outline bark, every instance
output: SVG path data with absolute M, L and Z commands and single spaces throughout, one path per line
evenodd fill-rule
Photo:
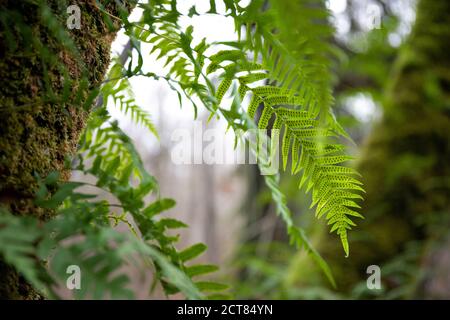
M 58 37 L 58 27 L 66 28 L 67 7 L 73 3 L 69 1 L 47 0 L 47 4 L 60 24 L 56 29 L 43 18 L 40 12 L 40 6 L 34 1 L 0 0 L 3 22 L 0 28 L 0 102 L 0 205 L 4 206 L 14 215 L 33 216 L 43 221 L 51 218 L 54 213 L 37 208 L 32 202 L 36 189 L 36 174 L 42 177 L 55 170 L 60 172 L 62 179 L 69 179 L 70 171 L 64 167 L 65 156 L 75 153 L 79 136 L 84 126 L 90 110 L 80 107 L 85 103 L 89 89 L 98 87 L 103 79 L 110 60 L 110 46 L 120 25 L 120 20 L 111 18 L 111 24 L 105 23 L 105 14 L 100 11 L 95 0 L 76 1 L 81 10 L 81 29 L 67 30 L 77 49 L 78 53 L 63 46 Z M 43 298 L 11 267 L 0 260 L 0 299 L 30 299 Z M 64 104 L 56 102 L 61 100 L 49 99 L 46 93 L 50 92 L 57 97 L 62 95 L 65 80 L 71 78 L 70 93 Z M 119 16 L 119 8 L 115 1 L 100 1 L 109 15 Z M 87 90 L 77 99 L 76 95 L 82 87 L 82 79 L 87 81 Z M 134 1 L 124 1 L 125 12 L 131 12 Z M 83 76 L 83 70 L 88 70 L 87 77 Z
M 395 65 L 385 98 L 383 119 L 375 127 L 364 147 L 359 167 L 367 192 L 362 210 L 365 217 L 350 233 L 350 258 L 345 258 L 335 236 L 330 237 L 324 233 L 320 242 L 320 251 L 333 269 L 340 292 L 349 292 L 357 282 L 367 280 L 366 268 L 374 264 L 380 266 L 405 252 L 408 244 L 418 240 L 424 253 L 428 244 L 435 240 L 443 245 L 449 242 L 438 238 L 436 233 L 421 222 L 438 218 L 444 230 L 448 230 L 449 196 L 448 178 L 450 171 L 450 121 L 449 117 L 450 59 L 450 28 L 450 2 L 446 0 L 421 1 L 418 5 L 415 25 L 408 41 L 400 53 Z M 299 283 L 309 283 L 318 277 L 313 271 L 302 274 L 302 270 L 312 270 L 303 258 L 292 265 L 291 273 L 297 272 L 296 279 Z M 382 278 L 384 289 L 388 292 L 404 285 L 405 281 L 396 277 L 384 277 L 382 268 Z M 423 255 L 422 262 L 426 273 L 433 279 L 433 272 L 428 269 L 442 248 L 438 248 L 434 253 Z M 433 296 L 431 292 L 417 288 L 410 296 L 425 298 Z M 450 291 L 446 291 L 440 298 L 450 298 Z M 450 281 L 447 277 L 445 286 L 450 287 Z M 438 261 L 450 261 L 444 257 Z M 405 268 L 413 266 L 405 264 Z

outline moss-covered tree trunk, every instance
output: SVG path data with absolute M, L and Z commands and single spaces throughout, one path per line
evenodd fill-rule
M 437 219 L 444 223 L 448 223 L 450 192 L 448 182 L 450 171 L 450 110 L 450 0 L 420 0 L 417 9 L 417 18 L 411 35 L 398 57 L 385 97 L 384 114 L 380 123 L 374 127 L 373 131 L 364 147 L 359 165 L 367 193 L 363 205 L 362 212 L 366 218 L 355 227 L 350 236 L 351 253 L 349 258 L 345 258 L 337 239 L 324 234 L 320 242 L 320 250 L 333 269 L 340 291 L 350 290 L 359 281 L 364 281 L 368 276 L 365 271 L 369 265 L 382 265 L 405 252 L 407 245 L 416 240 L 423 244 L 436 237 L 422 222 Z M 302 274 L 302 270 L 311 270 L 301 258 L 298 263 L 294 263 L 291 275 L 297 272 L 297 280 L 303 283 L 318 280 L 314 276 Z M 384 277 L 382 268 L 382 279 L 384 288 L 388 291 L 404 284 L 405 279 L 394 275 L 390 278 Z M 430 297 L 431 293 L 416 292 L 412 296 Z M 445 230 L 449 230 L 449 224 L 442 225 Z M 450 298 L 450 290 L 443 297 Z M 411 267 L 405 261 L 404 268 Z
M 93 0 L 76 1 L 81 13 L 80 29 L 66 29 L 66 22 L 69 15 L 67 8 L 74 2 L 51 0 L 45 1 L 1 0 L 0 53 L 0 204 L 14 215 L 31 215 L 43 221 L 52 217 L 52 212 L 40 210 L 32 204 L 36 185 L 35 175 L 45 177 L 48 173 L 55 170 L 60 172 L 63 179 L 68 179 L 71 173 L 64 168 L 65 156 L 75 152 L 80 133 L 83 129 L 89 111 L 82 108 L 87 98 L 88 89 L 76 100 L 75 95 L 80 92 L 83 70 L 87 70 L 87 89 L 97 88 L 103 79 L 109 63 L 111 44 L 120 25 L 120 20 L 112 17 L 131 10 L 133 1 L 124 1 L 124 6 L 119 8 L 116 1 L 100 1 L 102 8 Z M 5 263 L 0 256 L 0 299 L 30 299 L 43 298 L 16 271 Z M 67 78 L 71 79 L 68 98 L 61 98 Z M 76 47 L 74 52 L 64 41 L 64 37 L 69 37 Z M 106 23 L 105 17 L 109 17 L 111 23 Z

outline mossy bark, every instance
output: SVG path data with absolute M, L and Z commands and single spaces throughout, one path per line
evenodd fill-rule
M 108 15 L 101 11 L 94 0 L 76 1 L 81 13 L 81 29 L 66 30 L 76 47 L 74 52 L 62 43 L 58 33 L 62 28 L 66 28 L 67 8 L 73 2 L 52 0 L 44 1 L 46 7 L 50 9 L 54 18 L 60 24 L 55 27 L 52 22 L 43 16 L 42 6 L 33 1 L 1 0 L 0 4 L 3 15 L 3 23 L 0 28 L 0 120 L 0 205 L 7 208 L 13 215 L 31 215 L 45 222 L 54 213 L 37 208 L 32 202 L 36 189 L 36 175 L 43 177 L 55 170 L 60 172 L 62 179 L 68 179 L 71 172 L 64 167 L 65 156 L 75 153 L 80 133 L 89 114 L 89 110 L 81 107 L 86 101 L 88 90 L 99 86 L 109 65 L 111 44 L 120 25 L 119 19 L 111 19 L 111 24 L 105 23 L 105 16 L 119 16 L 119 8 L 115 1 L 100 1 Z M 33 299 L 41 297 L 15 270 L 0 259 L 0 299 Z M 56 97 L 61 96 L 67 78 L 71 80 L 69 94 L 62 104 L 48 98 L 49 91 Z M 78 100 L 75 95 L 80 92 L 82 77 L 87 83 L 87 89 Z M 130 12 L 135 1 L 125 1 L 121 11 Z M 83 70 L 89 70 L 83 78 Z
M 323 233 L 320 240 L 319 249 L 333 269 L 338 285 L 338 292 L 349 292 L 357 282 L 367 279 L 366 269 L 370 265 L 382 265 L 405 251 L 407 244 L 414 240 L 424 243 L 436 236 L 422 222 L 438 216 L 445 218 L 449 213 L 449 193 L 448 179 L 450 172 L 450 114 L 449 110 L 450 94 L 450 2 L 446 0 L 422 1 L 417 6 L 417 18 L 411 35 L 396 62 L 385 98 L 383 119 L 374 128 L 363 149 L 361 160 L 358 166 L 365 184 L 366 193 L 362 211 L 366 219 L 360 222 L 350 233 L 350 257 L 345 259 L 338 240 L 333 236 Z M 310 283 L 309 279 L 318 279 L 311 274 L 304 274 L 301 270 L 313 270 L 302 257 L 292 264 L 290 281 L 301 283 Z M 405 284 L 397 279 L 388 279 L 383 279 L 383 286 L 386 292 Z M 413 292 L 412 296 L 428 297 L 430 295 Z M 450 299 L 450 291 L 444 296 Z

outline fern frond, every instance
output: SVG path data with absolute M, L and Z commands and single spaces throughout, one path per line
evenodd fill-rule
M 345 147 L 338 142 L 339 132 L 320 118 L 318 113 L 312 112 L 303 104 L 309 99 L 302 97 L 294 89 L 269 85 L 255 86 L 250 87 L 248 79 L 254 79 L 263 80 L 261 75 L 267 74 L 266 80 L 270 82 L 270 72 L 266 74 L 265 69 L 255 71 L 251 69 L 243 76 L 233 76 L 239 85 L 239 96 L 243 97 L 250 92 L 251 99 L 247 109 L 247 115 L 254 120 L 258 106 L 262 104 L 262 110 L 257 125 L 258 129 L 267 129 L 273 118 L 272 132 L 277 132 L 272 138 L 272 143 L 278 143 L 274 138 L 280 136 L 279 132 L 283 131 L 281 146 L 283 168 L 286 169 L 290 155 L 292 174 L 302 173 L 298 188 L 303 188 L 308 192 L 312 190 L 312 205 L 321 204 L 316 207 L 316 216 L 320 218 L 326 214 L 326 218 L 331 227 L 331 232 L 337 231 L 347 257 L 349 252 L 347 233 L 355 224 L 349 217 L 363 217 L 350 209 L 360 207 L 353 201 L 359 197 L 356 192 L 364 191 L 353 169 L 341 165 L 354 158 L 344 154 Z M 229 70 L 239 70 L 239 74 L 243 72 L 245 64 L 238 60 L 226 66 Z M 226 82 L 229 88 L 231 74 L 229 72 L 222 75 L 227 77 Z M 213 61 L 216 69 L 220 68 L 220 61 Z M 221 95 L 225 94 L 223 88 L 221 88 Z M 252 74 L 257 74 L 257 77 L 253 78 Z M 215 56 L 221 56 L 220 52 Z
M 255 58 L 261 57 L 263 67 L 269 72 L 268 79 L 272 85 L 296 92 L 302 101 L 301 105 L 313 118 L 322 113 L 331 126 L 336 124 L 333 118 L 327 116 L 333 102 L 330 67 L 330 58 L 336 50 L 328 40 L 332 37 L 333 29 L 329 26 L 328 19 L 329 14 L 322 1 L 316 0 L 309 0 L 295 1 L 285 0 L 269 1 L 268 9 L 264 9 L 264 0 L 254 0 L 245 9 L 237 6 L 238 12 L 235 16 L 237 30 L 243 27 L 247 27 L 247 34 L 243 42 Z
M 110 70 L 108 75 L 109 81 L 102 86 L 101 91 L 104 106 L 107 106 L 109 97 L 114 102 L 114 106 L 127 116 L 134 122 L 139 125 L 143 125 L 145 127 L 157 138 L 159 138 L 156 128 L 150 117 L 149 113 L 136 104 L 135 97 L 131 85 L 124 69 L 120 62 L 116 59 Z
M 201 76 L 205 58 L 204 53 L 208 46 L 204 38 L 196 47 L 191 48 L 193 27 L 188 27 L 183 33 L 180 29 L 176 22 L 165 18 L 164 16 L 160 17 L 155 16 L 154 27 L 155 29 L 150 38 L 149 34 L 149 30 L 145 29 L 145 23 L 134 23 L 128 31 L 129 35 L 140 41 L 149 43 L 153 45 L 151 54 L 160 53 L 154 58 L 157 60 L 164 60 L 164 66 L 168 69 L 172 78 L 192 103 L 196 113 L 197 107 L 192 98 L 194 96 L 198 97 L 207 108 L 212 111 L 215 103 L 210 98 L 210 88 L 199 81 L 199 77 Z M 160 6 L 154 8 L 160 10 Z

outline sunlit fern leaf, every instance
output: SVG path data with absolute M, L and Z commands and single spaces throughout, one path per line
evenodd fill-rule
M 316 206 L 316 215 L 319 219 L 327 213 L 326 218 L 331 225 L 331 230 L 337 232 L 340 237 L 346 256 L 349 252 L 347 233 L 355 223 L 348 216 L 360 218 L 362 216 L 353 214 L 354 211 L 346 211 L 341 208 L 359 207 L 352 199 L 358 199 L 359 197 L 356 192 L 363 191 L 360 181 L 354 176 L 355 170 L 339 165 L 354 158 L 343 154 L 345 147 L 335 139 L 340 135 L 330 125 L 323 124 L 317 114 L 312 113 L 302 104 L 310 98 L 300 97 L 300 94 L 307 95 L 306 91 L 297 92 L 290 88 L 279 87 L 269 85 L 249 86 L 249 80 L 263 80 L 264 72 L 253 73 L 253 69 L 247 71 L 246 75 L 235 77 L 239 84 L 239 96 L 243 98 L 246 92 L 250 92 L 251 97 L 247 110 L 249 117 L 256 118 L 256 111 L 261 104 L 262 110 L 257 123 L 258 129 L 269 129 L 270 120 L 274 117 L 273 128 L 283 132 L 281 148 L 283 168 L 286 169 L 289 157 L 291 161 L 291 174 L 302 173 L 298 188 L 305 188 L 306 193 L 312 190 L 312 201 L 314 205 L 320 202 L 321 207 Z M 242 68 L 232 67 L 233 64 L 241 66 L 246 65 L 238 60 L 227 63 L 226 68 L 243 72 Z M 214 64 L 214 70 L 222 67 L 219 61 L 215 61 L 213 56 L 211 64 Z M 227 73 L 225 79 L 227 86 L 230 81 L 230 73 Z M 273 137 L 279 137 L 278 133 L 271 138 L 272 143 L 278 143 Z M 221 95 L 223 94 L 224 86 L 219 86 Z M 319 202 L 328 197 L 332 200 Z M 335 193 L 335 191 L 346 191 L 347 193 Z M 215 57 L 226 56 L 219 53 Z M 257 77 L 251 76 L 258 73 Z M 347 198 L 348 193 L 352 196 Z M 270 72 L 266 75 L 270 77 Z
M 327 220 L 332 224 L 331 231 L 338 231 L 345 253 L 349 252 L 347 234 L 353 223 L 347 216 L 362 217 L 347 208 L 358 206 L 345 196 L 349 195 L 332 191 L 345 191 L 351 194 L 350 199 L 355 199 L 355 191 L 363 191 L 358 180 L 352 177 L 328 179 L 330 174 L 353 175 L 355 170 L 336 165 L 351 158 L 341 154 L 343 146 L 323 148 L 324 146 L 336 144 L 328 141 L 338 134 L 345 135 L 342 129 L 329 114 L 332 102 L 330 74 L 329 68 L 330 62 L 329 55 L 332 50 L 326 40 L 331 34 L 331 28 L 327 26 L 328 13 L 321 2 L 307 0 L 294 2 L 286 0 L 270 2 L 268 11 L 263 11 L 262 1 L 252 1 L 237 19 L 244 25 L 254 24 L 256 28 L 249 28 L 246 39 L 248 47 L 261 54 L 263 61 L 262 65 L 268 72 L 268 82 L 279 88 L 288 90 L 282 98 L 280 94 L 268 99 L 262 94 L 265 90 L 252 89 L 253 94 L 262 100 L 265 108 L 272 108 L 278 104 L 293 106 L 294 112 L 304 112 L 301 119 L 295 119 L 287 113 L 283 116 L 275 111 L 275 115 L 283 118 L 284 133 L 282 143 L 283 168 L 286 167 L 288 157 L 291 153 L 291 171 L 296 172 L 302 169 L 301 187 L 306 184 L 306 191 L 313 189 L 313 203 L 317 203 L 326 196 L 334 195 L 337 199 L 321 202 L 320 210 L 316 208 L 318 217 L 328 211 Z M 327 121 L 329 128 L 322 128 L 318 116 Z M 249 115 L 253 117 L 253 108 L 249 109 Z M 299 161 L 297 153 L 301 152 Z M 256 41 L 261 37 L 264 41 Z
M 261 0 L 253 0 L 244 8 L 238 8 L 235 18 L 237 30 L 246 26 L 247 32 L 244 42 L 249 50 L 255 56 L 262 56 L 262 65 L 268 72 L 270 81 L 278 87 L 292 90 L 298 92 L 303 102 L 302 106 L 313 118 L 321 113 L 325 115 L 330 108 L 333 101 L 331 85 L 331 75 L 329 68 L 332 54 L 335 50 L 327 40 L 332 36 L 333 31 L 328 22 L 328 13 L 322 1 L 316 0 L 306 0 L 296 1 L 284 0 L 270 1 L 266 4 Z M 336 123 L 333 118 L 327 118 L 334 127 Z

